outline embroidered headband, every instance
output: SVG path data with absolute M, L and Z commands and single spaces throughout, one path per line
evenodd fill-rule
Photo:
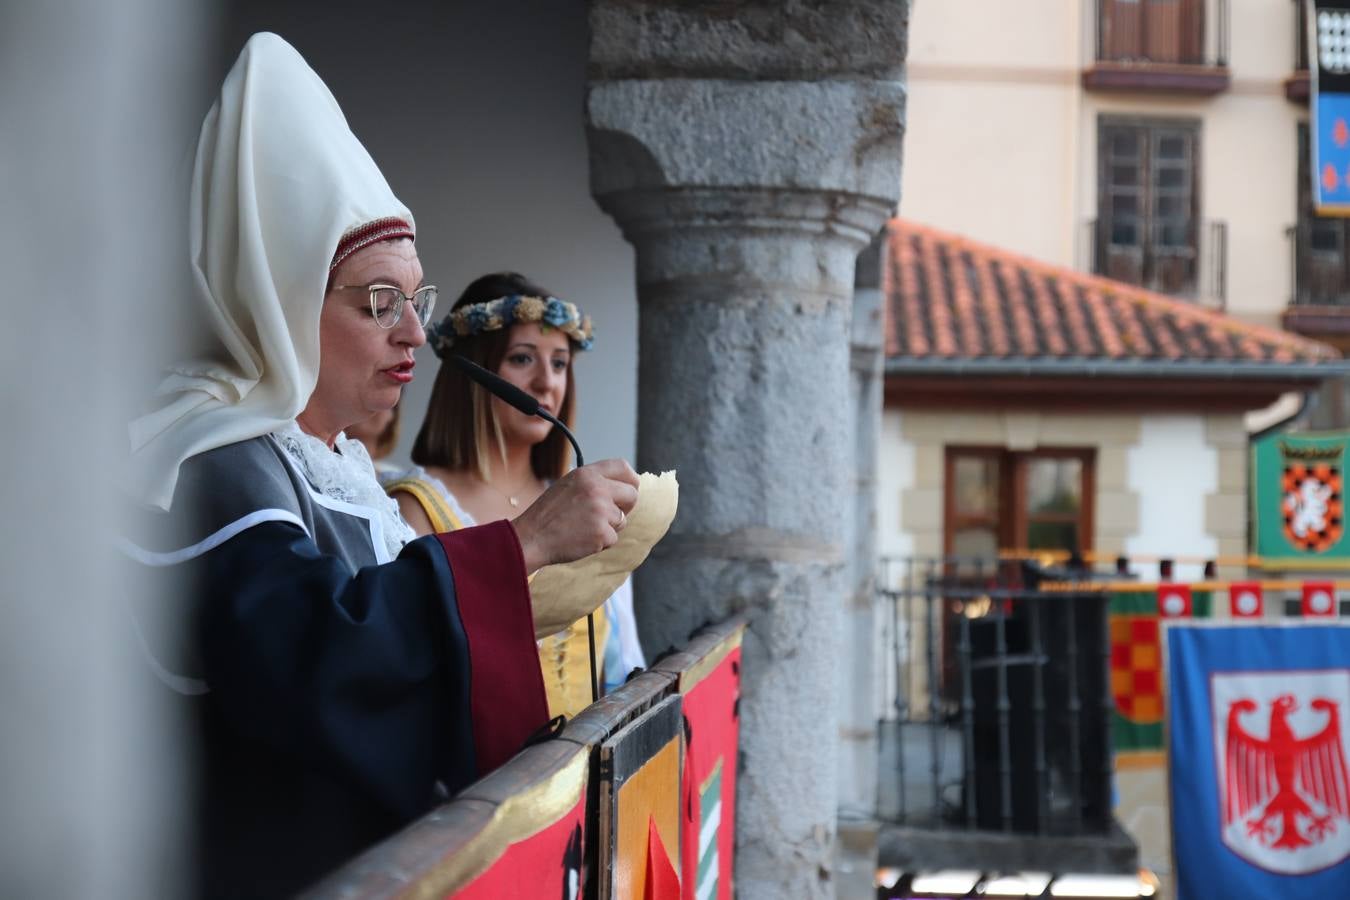
M 330 276 L 344 260 L 361 249 L 383 241 L 406 238 L 411 240 L 415 238 L 414 230 L 409 223 L 399 217 L 388 217 L 375 220 L 349 230 L 340 240 L 329 269 Z
M 545 332 L 551 327 L 559 329 L 571 339 L 579 350 L 589 350 L 593 343 L 593 329 L 590 317 L 582 314 L 575 304 L 552 297 L 529 296 L 513 294 L 478 303 L 468 304 L 454 309 L 440 321 L 427 329 L 428 341 L 439 358 L 446 357 L 456 341 L 486 332 L 500 330 L 517 323 L 538 323 Z

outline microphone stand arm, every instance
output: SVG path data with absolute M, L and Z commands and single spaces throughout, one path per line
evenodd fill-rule
M 596 662 L 596 643 L 593 613 L 587 613 L 587 625 L 592 701 L 597 702 L 599 698 L 598 668 Z M 571 444 L 575 457 L 576 467 L 579 468 L 584 465 L 584 458 L 578 442 L 570 429 L 558 419 L 540 408 L 535 414 L 550 422 L 562 432 Z
M 561 430 L 572 446 L 577 468 L 584 466 L 584 458 L 578 442 L 568 427 L 551 414 L 539 408 L 537 400 L 515 386 L 459 354 L 454 354 L 449 359 L 469 378 L 491 394 L 503 400 L 516 409 L 526 414 L 539 416 Z M 599 686 L 596 661 L 595 634 L 593 612 L 587 618 L 592 699 L 593 704 L 599 699 Z
M 573 448 L 575 459 L 575 467 L 580 469 L 584 464 L 584 458 L 578 442 L 572 432 L 557 418 L 542 409 L 536 411 L 536 415 L 548 421 L 561 430 Z

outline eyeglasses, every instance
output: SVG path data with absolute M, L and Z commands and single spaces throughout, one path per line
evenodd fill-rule
M 438 295 L 438 288 L 433 285 L 427 285 L 418 289 L 411 295 L 404 294 L 398 286 L 376 283 L 368 285 L 335 285 L 331 290 L 368 290 L 372 316 L 381 329 L 390 329 L 396 326 L 401 318 L 405 302 L 410 302 L 420 324 L 425 327 L 429 321 Z

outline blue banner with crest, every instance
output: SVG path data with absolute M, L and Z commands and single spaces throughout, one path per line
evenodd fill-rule
M 1350 897 L 1350 628 L 1347 624 L 1212 625 L 1179 622 L 1167 628 L 1168 752 L 1177 900 L 1268 898 L 1294 900 Z
M 1307 34 L 1312 114 L 1310 170 L 1314 208 L 1319 215 L 1350 215 L 1350 0 L 1305 0 L 1307 12 Z

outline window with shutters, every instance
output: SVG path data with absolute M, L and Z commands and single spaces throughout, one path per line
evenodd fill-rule
M 1294 230 L 1295 256 L 1295 280 L 1294 301 L 1295 305 L 1350 305 L 1350 231 L 1345 218 L 1317 216 L 1314 209 L 1311 188 L 1309 130 L 1305 122 L 1298 126 L 1298 172 L 1297 176 L 1298 220 Z
M 1099 0 L 1100 60 L 1185 64 L 1200 64 L 1204 63 L 1205 0 Z
M 946 450 L 945 513 L 945 553 L 965 558 L 994 558 L 1000 549 L 1091 550 L 1093 530 L 1092 511 L 1095 452 L 1088 449 L 1044 449 L 1024 452 L 988 447 L 952 448 Z
M 1229 42 L 1229 0 L 1087 0 L 1096 39 L 1081 82 L 1087 90 L 1118 91 L 1146 91 L 1203 95 L 1212 95 L 1229 89 L 1231 81 L 1228 66 Z
M 1094 269 L 1098 274 L 1160 292 L 1186 297 L 1195 297 L 1199 286 L 1199 123 L 1187 121 L 1145 121 L 1102 118 L 1099 128 L 1099 183 L 1098 216 L 1093 243 L 1095 248 Z

